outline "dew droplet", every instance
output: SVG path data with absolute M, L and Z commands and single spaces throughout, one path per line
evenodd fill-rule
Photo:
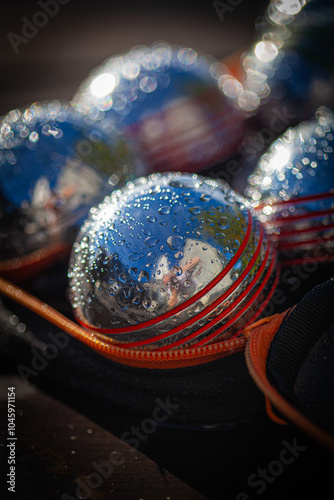
M 116 301 L 118 305 L 118 306 L 122 311 L 126 311 L 128 307 L 128 304 L 125 299 L 127 299 L 126 298 L 123 293 L 120 293 L 116 295 Z
M 156 185 L 156 186 L 151 187 L 149 191 L 149 194 L 156 194 L 161 192 L 161 188 L 160 185 Z
M 237 250 L 239 248 L 240 244 L 239 240 L 235 240 L 237 239 L 233 240 L 232 245 L 233 250 Z
M 197 177 L 195 173 L 192 177 L 185 177 L 185 176 L 178 179 L 174 179 L 169 182 L 170 186 L 179 188 L 192 189 L 198 189 L 202 183 Z
M 155 216 L 151 215 L 149 216 L 148 216 L 145 218 L 149 221 L 148 222 L 152 223 L 156 222 L 157 218 Z
M 132 277 L 136 277 L 137 273 L 138 273 L 138 269 L 134 267 L 131 267 L 129 270 L 129 272 Z
M 223 233 L 216 233 L 214 236 L 215 239 L 225 238 L 225 234 Z
M 195 304 L 193 311 L 194 313 L 198 313 L 202 311 L 204 307 L 203 303 L 199 301 L 197 304 Z
M 138 279 L 138 281 L 144 283 L 148 281 L 149 279 L 149 274 L 146 270 L 142 270 L 139 274 Z
M 189 208 L 189 212 L 196 215 L 196 214 L 200 214 L 202 210 L 201 209 L 199 206 L 194 206 L 196 207 Z
M 183 237 L 175 235 L 168 237 L 167 242 L 168 246 L 173 250 L 179 250 L 183 245 L 184 247 L 185 242 Z
M 182 271 L 183 272 L 180 266 L 174 265 L 171 271 L 175 276 L 179 276 L 182 275 Z
M 188 288 L 191 284 L 191 281 L 189 280 L 185 280 L 183 284 L 184 286 L 184 287 Z
M 140 304 L 140 295 L 138 294 L 136 294 L 132 300 L 132 303 L 135 305 Z
M 129 255 L 129 259 L 132 261 L 136 261 L 140 259 L 144 256 L 143 252 L 139 252 L 139 253 L 134 252 Z
M 223 229 L 227 229 L 229 226 L 229 221 L 227 217 L 225 216 L 224 216 L 220 218 L 218 222 L 220 228 Z
M 122 293 L 123 293 L 125 298 L 128 299 L 130 298 L 132 290 L 131 288 L 123 288 Z
M 158 243 L 159 239 L 155 237 L 150 236 L 152 237 L 147 237 L 145 240 L 145 244 L 150 248 L 154 246 L 154 245 Z
M 239 276 L 239 275 L 238 271 L 233 271 L 232 275 L 231 276 L 232 280 L 236 280 Z
M 159 208 L 159 213 L 162 215 L 168 215 L 170 213 L 171 209 L 171 207 L 169 206 L 164 206 Z
M 119 281 L 123 283 L 127 282 L 126 281 L 126 274 L 123 272 L 119 274 L 118 277 Z
M 142 306 L 146 309 L 148 309 L 149 308 L 151 304 L 151 300 L 147 297 L 145 297 L 142 301 Z

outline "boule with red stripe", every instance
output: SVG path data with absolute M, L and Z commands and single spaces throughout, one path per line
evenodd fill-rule
M 236 193 L 224 182 L 193 174 L 165 173 L 137 179 L 109 196 L 97 207 L 91 210 L 90 218 L 85 222 L 73 248 L 69 273 L 71 302 L 79 322 L 88 329 L 109 335 L 118 343 L 134 348 L 169 349 L 182 346 L 197 346 L 238 335 L 244 326 L 258 317 L 275 289 L 279 271 L 276 265 L 274 245 L 269 244 L 261 223 L 252 214 L 246 200 Z
M 125 134 L 132 146 L 144 160 L 149 169 L 144 174 L 165 171 L 188 171 L 195 172 L 211 166 L 226 159 L 236 151 L 246 126 L 245 113 L 238 105 L 238 97 L 241 85 L 230 73 L 226 66 L 211 56 L 203 56 L 190 47 L 173 46 L 164 42 L 157 42 L 149 46 L 135 47 L 127 53 L 109 58 L 92 71 L 80 85 L 73 98 L 73 105 L 81 111 L 102 124 L 107 129 L 116 129 Z
M 322 107 L 317 110 L 314 118 L 288 130 L 274 142 L 263 156 L 254 172 L 249 176 L 246 194 L 251 201 L 260 219 L 264 224 L 272 240 L 278 243 L 279 256 L 286 265 L 299 264 L 309 261 L 330 261 L 334 259 L 334 156 L 333 152 L 334 138 L 334 116 L 328 108 Z

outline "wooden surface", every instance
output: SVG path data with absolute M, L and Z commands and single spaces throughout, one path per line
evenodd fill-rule
M 25 386 L 19 377 L 11 376 L 1 378 L 1 429 L 5 444 L 7 436 L 5 425 L 7 398 L 7 387 L 15 386 L 16 390 L 16 455 L 16 487 L 15 498 L 24 499 L 57 499 L 68 500 L 81 497 L 96 500 L 112 498 L 122 500 L 154 500 L 159 498 L 165 500 L 205 500 L 205 497 L 137 450 L 131 447 L 86 417 L 49 396 L 32 385 Z M 4 481 L 7 467 L 5 454 L 1 475 L 1 499 L 11 498 Z
M 130 415 L 120 409 L 110 409 L 91 405 L 92 401 L 77 400 L 70 394 L 63 394 L 59 400 L 31 385 L 25 386 L 17 376 L 3 374 L 0 378 L 0 433 L 1 439 L 0 496 L 1 500 L 13 498 L 17 500 L 77 500 L 81 498 L 95 500 L 204 500 L 294 500 L 308 495 L 313 498 L 329 498 L 327 494 L 331 486 L 334 455 L 319 446 L 293 426 L 280 426 L 270 421 L 264 414 L 252 421 L 220 430 L 206 430 L 175 428 L 158 428 L 143 441 L 137 450 L 119 439 L 125 432 L 143 421 L 142 417 Z M 6 424 L 7 386 L 16 386 L 16 495 L 6 491 L 6 476 L 8 470 L 7 428 Z M 283 453 L 290 461 L 280 469 L 278 462 Z M 297 449 L 296 457 L 282 450 L 295 445 Z M 102 478 L 99 467 L 104 463 L 107 478 Z M 112 460 L 114 464 L 112 474 L 106 463 Z M 268 481 L 260 478 L 261 473 L 267 473 Z

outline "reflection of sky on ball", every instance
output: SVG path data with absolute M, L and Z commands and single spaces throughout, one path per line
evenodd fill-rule
M 273 202 L 281 200 L 286 200 L 298 196 L 324 193 L 334 188 L 334 180 L 332 186 L 333 170 L 334 119 L 331 111 L 321 107 L 318 111 L 318 120 L 302 123 L 298 127 L 289 129 L 285 134 L 274 142 L 266 153 L 261 158 L 258 166 L 250 176 L 248 182 L 247 195 L 255 202 Z
M 69 104 L 56 101 L 42 103 L 35 103 L 25 110 L 13 110 L 1 119 L 0 128 L 0 167 L 1 183 L 0 188 L 1 206 L 0 221 L 2 230 L 1 235 L 2 251 L 9 252 L 11 248 L 20 253 L 32 251 L 38 247 L 42 247 L 54 237 L 64 235 L 64 231 L 77 229 L 83 221 L 92 205 L 97 203 L 117 185 L 121 185 L 132 176 L 136 163 L 127 151 L 122 137 L 110 135 L 106 136 L 96 123 L 92 122 L 72 110 Z
M 255 94 L 244 93 L 241 85 L 228 71 L 224 65 L 210 56 L 200 55 L 192 48 L 176 47 L 160 42 L 148 47 L 144 46 L 135 48 L 123 55 L 112 57 L 93 70 L 80 86 L 73 99 L 74 106 L 95 120 L 125 133 L 128 139 L 150 168 L 150 172 L 174 170 L 193 171 L 210 166 L 226 158 L 235 150 L 242 133 L 245 119 L 244 112 L 250 109 L 258 99 Z
M 194 175 L 170 174 L 158 174 L 129 183 L 127 187 L 108 196 L 100 206 L 92 210 L 90 219 L 86 221 L 73 247 L 69 273 L 72 305 L 79 320 L 89 328 L 112 328 L 107 333 L 115 335 L 120 342 L 132 342 L 137 341 L 151 344 L 155 342 L 154 338 L 164 333 L 176 342 L 185 335 L 190 335 L 202 327 L 206 331 L 213 327 L 208 323 L 229 308 L 226 321 L 234 317 L 228 314 L 236 299 L 236 311 L 243 304 L 253 304 L 253 297 L 263 281 L 263 286 L 273 277 L 269 268 L 275 253 L 268 252 L 257 221 L 253 221 L 243 199 L 222 182 Z M 188 329 L 181 327 L 193 317 L 206 310 L 202 317 L 197 317 L 188 324 Z M 252 282 L 258 272 L 256 283 Z M 255 313 L 249 305 L 251 315 Z

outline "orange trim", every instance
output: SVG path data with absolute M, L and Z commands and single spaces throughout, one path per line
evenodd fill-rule
M 242 334 L 247 338 L 249 338 L 252 331 L 256 328 L 271 321 L 278 316 L 280 315 L 278 313 L 268 317 L 262 318 L 248 326 L 243 330 Z
M 271 420 L 280 425 L 287 425 L 287 422 L 284 420 L 278 417 L 274 412 L 271 404 L 270 401 L 266 395 L 265 398 L 265 403 L 266 411 Z
M 268 399 L 286 418 L 300 428 L 314 439 L 334 452 L 334 437 L 322 429 L 300 412 L 279 393 L 274 386 L 271 385 L 266 375 L 266 366 L 268 353 L 270 346 L 284 319 L 291 310 L 290 309 L 274 317 L 270 322 L 256 327 L 252 332 L 245 352 L 248 369 L 255 383 Z
M 2 261 L 0 261 L 0 274 L 10 278 L 15 281 L 21 281 L 29 278 L 35 275 L 53 263 L 55 259 L 69 254 L 71 247 L 63 242 L 56 242 L 42 249 L 37 250 L 31 254 Z
M 246 339 L 242 337 L 227 341 L 207 345 L 202 347 L 194 348 L 177 349 L 164 352 L 160 352 L 147 349 L 148 350 L 131 349 L 122 347 L 106 336 L 89 330 L 85 330 L 77 324 L 70 320 L 54 309 L 33 296 L 26 292 L 16 285 L 0 277 L 0 293 L 21 304 L 61 329 L 73 337 L 84 343 L 100 354 L 115 362 L 134 367 L 156 369 L 168 369 L 199 365 L 213 361 L 236 352 L 244 351 L 246 344 Z

